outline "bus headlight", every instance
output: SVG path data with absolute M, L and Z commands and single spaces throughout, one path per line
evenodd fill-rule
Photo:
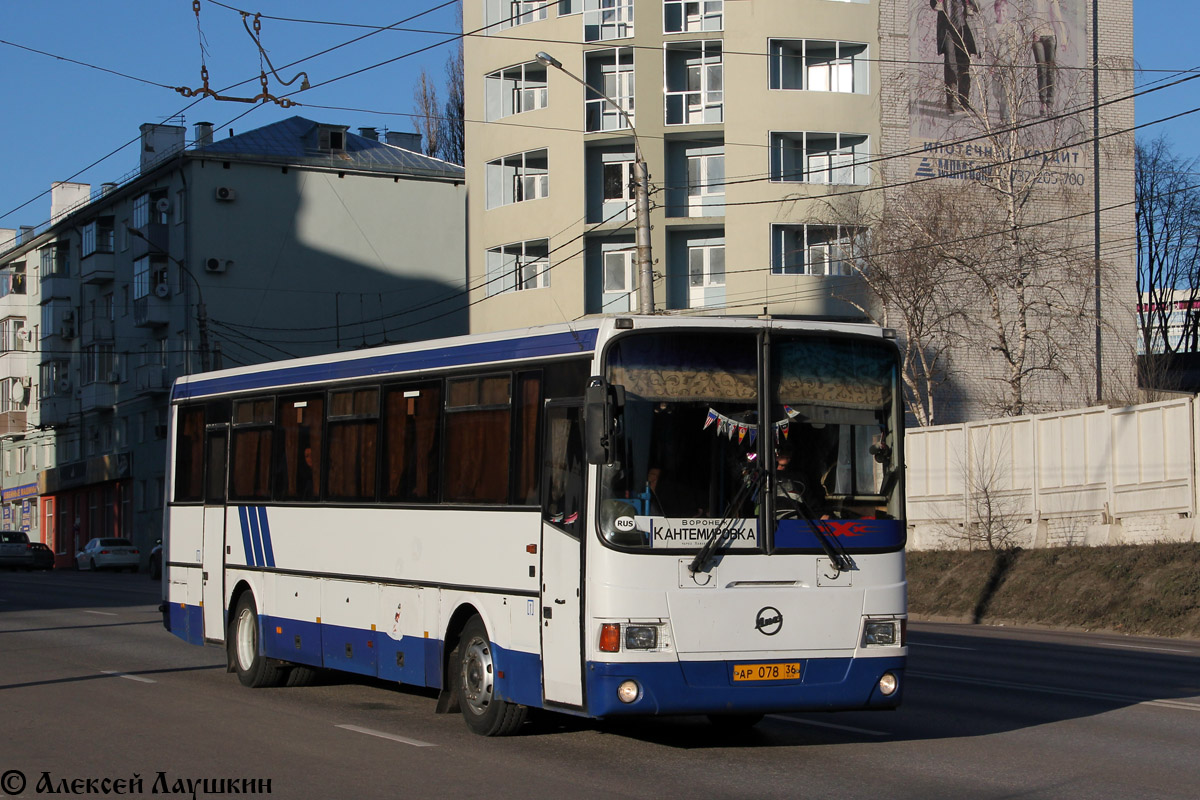
M 866 647 L 895 646 L 900 645 L 900 622 L 896 620 L 873 620 L 867 619 L 864 624 L 861 646 Z
M 894 673 L 889 671 L 883 674 L 878 683 L 878 687 L 881 694 L 885 696 L 890 696 L 895 693 L 898 687 L 898 678 Z
M 625 680 L 617 687 L 617 697 L 622 703 L 629 704 L 634 702 L 640 697 L 640 688 L 636 681 L 632 680 Z
M 636 625 L 630 624 L 625 626 L 625 646 L 627 650 L 652 650 L 657 648 L 659 639 L 658 634 L 658 626 L 652 625 Z

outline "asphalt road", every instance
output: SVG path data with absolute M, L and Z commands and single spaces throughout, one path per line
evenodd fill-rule
M 57 572 L 50 574 L 0 572 L 0 798 L 24 781 L 23 797 L 37 797 L 39 781 L 64 794 L 102 794 L 102 782 L 140 779 L 143 794 L 189 794 L 187 780 L 270 780 L 270 794 L 284 798 L 511 797 L 786 798 L 1196 798 L 1200 789 L 1200 642 L 928 623 L 910 625 L 911 652 L 904 708 L 896 712 L 774 715 L 748 733 L 722 737 L 699 717 L 610 723 L 539 714 L 518 737 L 488 740 L 469 733 L 458 715 L 435 715 L 433 693 L 337 675 L 313 687 L 247 690 L 225 671 L 223 650 L 190 646 L 163 631 L 157 610 L 158 586 L 144 575 Z

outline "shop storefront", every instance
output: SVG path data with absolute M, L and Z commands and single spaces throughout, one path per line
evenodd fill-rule
M 119 453 L 67 464 L 44 471 L 39 478 L 41 493 L 41 523 L 46 543 L 54 550 L 57 568 L 74 566 L 74 555 L 93 537 L 115 537 L 132 538 L 132 500 L 131 459 L 129 453 Z

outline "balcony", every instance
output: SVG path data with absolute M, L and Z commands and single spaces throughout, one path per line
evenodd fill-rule
M 84 284 L 103 284 L 112 282 L 114 277 L 114 254 L 110 252 L 95 252 L 81 259 L 81 279 Z
M 40 282 L 40 303 L 45 304 L 54 300 L 71 300 L 78 285 L 78 280 L 70 276 L 56 273 L 42 276 Z
M 42 425 L 63 425 L 68 423 L 72 414 L 78 414 L 78 406 L 74 398 L 68 394 L 58 394 L 42 398 L 40 402 L 40 421 Z
M 142 328 L 153 328 L 167 325 L 170 320 L 170 307 L 166 298 L 161 298 L 153 294 L 133 300 L 134 326 Z
M 26 430 L 27 411 L 22 410 L 18 411 L 0 412 L 0 436 L 7 435 L 23 434 Z
M 159 394 L 167 392 L 169 388 L 166 373 L 166 368 L 161 365 L 153 364 L 147 364 L 135 367 L 134 380 L 136 391 L 140 394 Z
M 81 390 L 81 410 L 85 412 L 92 411 L 111 412 L 116 401 L 116 384 L 106 381 L 96 381 L 84 385 Z
M 130 239 L 132 254 L 134 260 L 150 255 L 156 255 L 161 256 L 169 253 L 169 234 L 168 225 L 160 222 L 149 222 L 141 230 L 141 235 L 132 235 Z
M 85 320 L 83 324 L 82 337 L 85 344 L 100 342 L 112 342 L 114 339 L 114 329 L 115 325 L 112 320 L 101 318 L 93 318 L 95 319 Z

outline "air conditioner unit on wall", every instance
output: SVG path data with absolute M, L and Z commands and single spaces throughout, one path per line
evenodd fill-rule
M 226 271 L 229 261 L 213 257 L 205 260 L 204 264 L 206 272 L 213 273 L 223 273 Z
M 236 192 L 232 187 L 224 186 L 217 186 L 214 194 L 216 201 L 229 202 L 236 199 Z
M 110 383 L 120 383 L 121 377 L 119 371 L 110 371 L 107 376 L 107 381 Z

